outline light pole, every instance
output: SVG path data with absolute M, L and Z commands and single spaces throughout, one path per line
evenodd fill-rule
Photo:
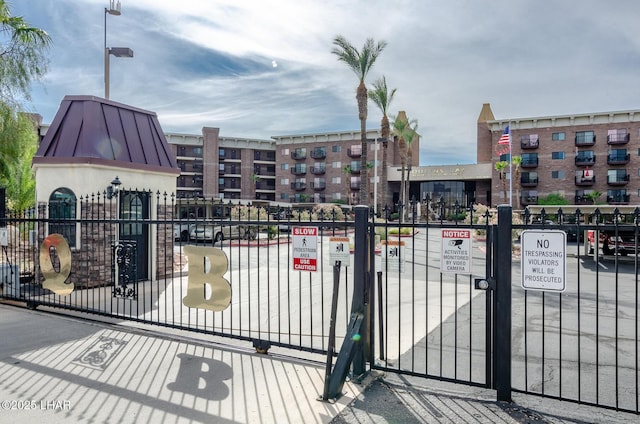
M 130 48 L 124 47 L 107 48 L 107 14 L 118 16 L 121 14 L 121 5 L 120 0 L 110 0 L 109 8 L 105 8 L 104 27 L 104 86 L 105 84 L 104 97 L 109 100 L 109 85 L 110 79 L 109 75 L 110 61 L 110 55 L 113 55 L 117 57 L 133 57 L 133 52 Z

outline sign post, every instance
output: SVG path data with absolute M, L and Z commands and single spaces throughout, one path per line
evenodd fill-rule
M 441 235 L 441 272 L 445 273 L 468 274 L 472 274 L 472 252 L 471 239 L 472 230 L 468 229 L 443 229 Z
M 317 271 L 317 247 L 318 227 L 292 227 L 292 234 L 293 268 L 295 271 Z
M 521 286 L 525 289 L 559 292 L 565 291 L 566 287 L 566 232 L 558 230 L 524 230 L 521 236 Z

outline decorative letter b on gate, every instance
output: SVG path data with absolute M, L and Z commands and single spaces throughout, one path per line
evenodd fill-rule
M 184 250 L 188 258 L 189 270 L 187 294 L 183 299 L 183 304 L 188 307 L 212 310 L 213 311 L 221 311 L 225 309 L 230 305 L 231 299 L 231 284 L 222 276 L 228 271 L 228 261 L 226 255 L 222 250 L 212 247 L 192 246 L 185 246 Z M 206 292 L 207 285 L 210 289 L 211 296 L 207 299 Z M 209 263 L 209 269 L 206 268 L 207 259 Z

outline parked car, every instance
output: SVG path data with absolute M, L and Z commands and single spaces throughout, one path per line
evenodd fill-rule
M 190 234 L 191 228 L 194 224 L 193 223 L 189 224 L 183 223 L 185 224 L 177 223 L 175 224 L 174 225 L 174 238 L 175 240 L 184 241 L 188 241 L 190 237 Z
M 632 230 L 618 230 L 618 234 L 616 235 L 615 231 L 601 230 L 599 233 L 599 245 L 602 249 L 602 253 L 605 255 L 610 255 L 617 254 L 624 256 L 637 253 L 639 241 L 635 239 L 635 232 Z M 589 253 L 593 254 L 595 247 L 595 230 L 588 230 Z
M 190 241 L 207 241 L 220 242 L 229 239 L 249 239 L 254 240 L 257 236 L 257 229 L 250 227 L 235 225 L 205 224 L 194 224 L 190 230 Z

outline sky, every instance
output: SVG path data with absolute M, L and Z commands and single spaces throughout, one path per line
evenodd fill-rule
M 222 137 L 269 139 L 281 135 L 360 130 L 355 93 L 359 78 L 332 53 L 334 37 L 342 35 L 360 50 L 367 38 L 388 43 L 366 78 L 367 87 L 384 75 L 389 88 L 398 89 L 389 110 L 391 120 L 401 109 L 418 122 L 420 138 L 420 166 L 476 163 L 476 123 L 483 103 L 490 103 L 497 119 L 640 109 L 640 0 L 393 0 L 121 0 L 121 16 L 106 15 L 106 38 L 108 47 L 130 47 L 135 58 L 110 58 L 110 99 L 155 112 L 164 131 L 200 135 L 202 127 L 218 127 Z M 13 14 L 48 32 L 54 42 L 49 52 L 49 71 L 43 80 L 34 84 L 28 110 L 42 115 L 44 124 L 52 121 L 64 95 L 89 95 L 104 97 L 105 10 L 110 0 L 8 0 Z M 367 129 L 379 129 L 382 113 L 369 101 Z

